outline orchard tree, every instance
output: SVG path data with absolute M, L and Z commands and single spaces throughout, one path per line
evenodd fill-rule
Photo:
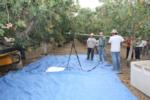
M 71 26 L 70 27 L 71 20 L 75 13 L 77 9 L 72 0 L 18 0 L 1 0 L 0 7 L 0 18 L 1 16 L 0 25 L 1 29 L 0 30 L 0 36 L 10 36 L 16 38 L 17 43 L 20 43 L 20 45 L 29 45 L 38 44 L 43 41 L 49 42 L 52 39 L 59 43 L 62 43 L 66 41 L 64 34 L 69 31 Z M 11 23 L 13 27 L 9 28 L 5 28 L 7 23 Z

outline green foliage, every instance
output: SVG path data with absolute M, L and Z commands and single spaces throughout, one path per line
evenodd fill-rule
M 13 35 L 14 39 L 15 37 L 17 42 L 18 40 L 22 45 L 29 44 L 25 41 L 29 41 L 35 43 L 45 41 L 49 42 L 50 40 L 50 38 L 54 38 L 56 42 L 61 43 L 66 41 L 66 37 L 64 35 L 65 33 L 70 31 L 71 27 L 71 20 L 73 16 L 73 12 L 76 12 L 76 8 L 72 0 L 18 0 L 2 0 L 0 4 L 0 14 L 0 18 L 1 18 L 0 22 L 4 24 L 8 23 L 9 22 L 13 23 L 13 28 L 11 29 L 6 29 L 5 33 L 6 31 L 7 36 L 12 36 L 12 33 L 15 33 L 15 35 Z M 29 40 L 26 39 L 26 36 L 23 35 L 26 30 L 29 26 L 29 25 L 33 18 L 35 18 L 34 29 L 33 27 L 28 36 Z M 3 32 L 2 29 L 0 34 L 3 35 Z M 21 35 L 20 38 L 15 36 L 20 35 Z M 24 41 L 19 41 L 22 39 Z
M 0 38 L 4 36 L 5 31 L 2 29 L 1 29 L 3 26 L 4 25 L 0 23 Z
M 71 40 L 71 36 L 65 34 L 70 32 L 75 33 L 85 33 L 87 34 L 92 32 L 96 34 L 97 34 L 101 31 L 103 31 L 105 35 L 110 35 L 110 31 L 114 28 L 118 30 L 120 34 L 125 35 L 129 35 L 134 34 L 138 36 L 142 34 L 144 38 L 150 36 L 150 11 L 150 5 L 148 2 L 142 3 L 138 1 L 140 0 L 131 0 L 135 2 L 130 4 L 128 1 L 130 0 L 98 0 L 104 3 L 102 6 L 96 8 L 96 10 L 94 11 L 90 9 L 84 8 L 80 8 L 78 4 L 76 5 L 74 4 L 73 0 L 1 0 L 0 5 L 0 23 L 0 27 L 2 27 L 1 25 L 5 25 L 10 22 L 13 24 L 13 28 L 7 29 L 0 28 L 0 35 L 1 37 L 6 36 L 10 36 L 16 38 L 16 41 L 19 41 L 20 45 L 24 46 L 25 48 L 27 45 L 34 44 L 39 44 L 39 43 L 44 41 L 49 43 L 52 37 L 57 43 L 61 45 Z M 33 27 L 29 28 L 31 22 L 35 22 L 34 23 Z M 30 29 L 29 33 L 25 33 L 27 29 Z M 80 37 L 80 39 L 85 39 L 88 37 Z
M 16 23 L 17 26 L 21 28 L 23 28 L 27 27 L 27 26 L 24 20 L 18 20 Z
M 130 3 L 129 4 L 128 0 L 114 0 L 116 1 L 108 0 L 99 0 L 104 3 L 103 6 L 99 7 L 96 8 L 96 11 L 92 11 L 88 9 L 80 9 L 80 10 L 76 19 L 77 32 L 88 33 L 93 32 L 96 34 L 97 34 L 101 31 L 102 31 L 107 35 L 109 35 L 112 29 L 114 29 L 114 28 L 118 30 L 120 34 L 125 35 L 132 35 L 134 32 L 136 35 L 144 35 L 148 36 L 149 34 L 149 28 L 147 27 L 150 19 L 150 10 L 149 3 L 146 2 L 143 4 L 135 0 L 134 1 L 134 2 L 131 6 Z M 139 33 L 140 34 L 136 34 L 137 33 Z
M 29 41 L 30 41 L 30 40 L 26 38 L 22 38 L 16 37 L 15 44 L 14 43 L 15 47 L 20 47 L 24 49 L 25 49 L 30 45 L 31 45 Z
M 0 29 L 0 37 L 3 37 L 4 35 L 4 30 Z

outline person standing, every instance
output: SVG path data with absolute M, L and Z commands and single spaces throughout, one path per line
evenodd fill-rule
M 99 40 L 96 39 L 96 44 L 95 48 L 96 50 L 96 54 L 98 54 L 99 53 L 98 48 L 98 44 Z
M 141 59 L 140 55 L 141 56 L 142 45 L 140 44 L 142 43 L 141 38 L 139 38 L 136 40 L 135 47 L 135 58 L 136 60 L 140 60 Z
M 131 37 L 127 37 L 125 41 L 126 45 L 126 59 L 128 59 L 130 49 L 131 43 Z M 132 51 L 132 56 L 131 56 L 133 59 L 133 53 Z
M 92 36 L 95 34 L 91 33 L 89 38 L 87 40 L 87 60 L 90 60 L 88 59 L 93 60 L 94 54 L 94 49 L 96 45 L 96 41 L 97 42 L 95 38 Z
M 121 44 L 124 40 L 122 36 L 118 35 L 118 33 L 116 29 L 113 29 L 111 33 L 112 35 L 109 40 L 108 42 L 111 44 L 111 51 L 110 49 L 112 57 L 113 70 L 117 72 L 119 75 L 121 72 L 120 65 L 121 67 L 120 60 L 120 52 Z
M 106 40 L 103 34 L 103 32 L 100 32 L 99 35 L 98 46 L 99 54 L 100 62 L 102 62 L 106 61 L 106 58 L 105 49 L 104 49 L 106 44 Z

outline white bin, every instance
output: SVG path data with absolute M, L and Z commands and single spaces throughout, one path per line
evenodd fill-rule
M 150 96 L 150 60 L 145 60 L 147 61 L 141 61 L 131 62 L 131 72 L 130 76 L 131 80 L 131 85 L 132 85 L 147 95 Z

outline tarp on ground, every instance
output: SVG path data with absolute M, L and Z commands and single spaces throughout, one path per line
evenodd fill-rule
M 46 72 L 47 68 L 51 66 L 66 67 L 68 59 L 68 55 L 61 55 L 57 56 L 51 55 L 42 58 L 26 66 L 21 70 L 15 72 L 11 72 L 4 76 L 5 77 L 0 78 L 0 100 L 137 100 L 137 98 L 129 91 L 127 87 L 125 87 L 116 74 L 111 70 L 112 66 L 108 63 L 107 62 L 103 63 L 99 63 L 98 59 L 95 58 L 92 62 L 87 60 L 85 55 L 79 55 L 79 58 L 81 62 L 82 67 L 85 71 L 81 70 L 77 59 L 75 55 L 72 55 L 70 61 L 69 66 L 66 70 L 59 72 Z M 89 70 L 95 66 L 98 65 L 96 68 L 89 72 L 86 71 Z

